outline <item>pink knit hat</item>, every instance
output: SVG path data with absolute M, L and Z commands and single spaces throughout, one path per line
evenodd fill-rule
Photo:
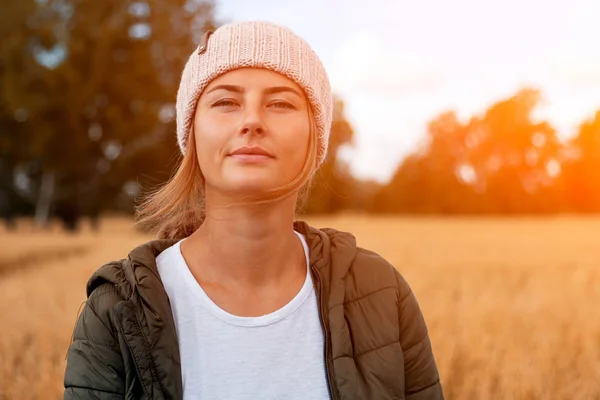
M 218 76 L 233 69 L 244 67 L 260 67 L 277 72 L 291 79 L 303 88 L 313 109 L 315 121 L 318 128 L 316 133 L 318 140 L 318 166 L 322 163 L 326 156 L 332 119 L 332 95 L 327 74 L 319 58 L 306 42 L 287 28 L 268 22 L 255 21 L 227 24 L 220 27 L 213 33 L 209 31 L 203 35 L 200 45 L 191 55 L 184 69 L 177 95 L 176 114 L 178 144 L 183 154 L 185 152 L 198 98 L 210 82 Z

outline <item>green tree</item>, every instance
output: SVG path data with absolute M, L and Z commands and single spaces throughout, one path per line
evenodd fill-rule
M 70 1 L 66 0 L 28 1 L 11 3 L 8 12 L 20 16 L 20 22 L 14 24 L 12 46 L 2 51 L 2 84 L 0 103 L 6 108 L 5 115 L 24 114 L 27 120 L 22 138 L 28 149 L 28 155 L 18 158 L 21 165 L 35 164 L 37 173 L 30 175 L 39 217 L 51 208 L 77 214 L 118 207 L 127 187 L 129 194 L 135 194 L 140 170 L 150 182 L 165 180 L 170 172 L 169 162 L 177 151 L 174 132 L 174 100 L 181 70 L 204 30 L 214 28 L 212 1 L 196 0 L 95 1 L 91 0 Z
M 568 151 L 563 165 L 564 172 L 561 177 L 560 183 L 564 194 L 564 198 L 570 211 L 583 212 L 600 212 L 600 110 L 594 116 L 580 125 L 577 135 L 568 143 Z
M 488 109 L 483 118 L 473 126 L 474 144 L 469 152 L 468 162 L 474 169 L 476 177 L 485 187 L 481 199 L 493 212 L 510 213 L 524 212 L 531 213 L 556 211 L 557 200 L 552 188 L 555 182 L 561 145 L 557 138 L 554 128 L 546 121 L 534 121 L 532 115 L 540 100 L 540 94 L 537 90 L 523 89 L 512 97 L 499 102 Z
M 374 203 L 374 212 L 451 213 L 465 211 L 464 202 L 467 192 L 473 190 L 467 184 L 459 180 L 458 172 L 466 155 L 465 137 L 469 128 L 460 123 L 453 111 L 442 114 L 430 122 L 427 129 L 427 140 L 421 150 L 415 152 L 404 159 L 388 185 L 382 188 L 376 196 Z
M 540 99 L 539 91 L 525 88 L 506 100 L 500 101 L 488 108 L 482 116 L 473 117 L 468 123 L 461 123 L 453 112 L 441 114 L 428 125 L 426 146 L 403 161 L 390 183 L 377 194 L 375 205 L 376 211 L 393 211 L 431 213 L 490 213 L 543 212 L 556 211 L 560 206 L 559 194 L 556 189 L 556 178 L 560 171 L 560 156 L 562 147 L 549 123 L 534 121 L 532 115 Z

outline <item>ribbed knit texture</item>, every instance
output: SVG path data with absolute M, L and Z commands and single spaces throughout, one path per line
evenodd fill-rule
M 223 73 L 242 67 L 254 67 L 268 69 L 286 76 L 298 84 L 305 92 L 308 100 L 313 108 L 315 121 L 318 128 L 316 133 L 318 142 L 318 166 L 322 163 L 326 156 L 332 120 L 332 96 L 328 76 L 318 56 L 305 41 L 287 28 L 269 22 L 254 21 L 227 24 L 220 27 L 209 37 L 206 50 L 199 53 L 197 48 L 191 55 L 184 69 L 177 95 L 176 114 L 178 144 L 183 154 L 185 152 L 198 98 L 210 82 Z

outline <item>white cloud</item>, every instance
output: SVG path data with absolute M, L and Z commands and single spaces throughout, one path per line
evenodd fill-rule
M 579 87 L 600 86 L 600 57 L 570 57 L 565 54 L 555 65 L 553 71 L 557 78 L 563 83 Z
M 334 90 L 344 93 L 352 92 L 356 94 L 387 95 L 400 95 L 439 88 L 444 82 L 444 78 L 441 72 L 425 60 L 414 55 L 395 49 L 393 43 L 388 43 L 381 37 L 369 31 L 363 31 L 354 35 L 338 47 L 334 55 L 332 65 L 328 66 L 328 69 Z

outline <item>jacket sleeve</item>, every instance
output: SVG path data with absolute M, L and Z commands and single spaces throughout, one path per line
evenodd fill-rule
M 443 400 L 444 398 L 439 376 L 430 341 L 426 324 L 419 306 L 414 294 L 405 280 L 397 271 L 396 276 L 399 287 L 399 316 L 400 340 L 403 351 L 404 359 L 405 388 L 406 400 Z
M 68 350 L 67 363 L 64 379 L 64 400 L 83 399 L 108 400 L 125 399 L 125 378 L 124 365 L 115 328 L 110 317 L 111 310 L 120 299 L 111 284 L 105 284 L 95 289 L 88 299 L 84 308 L 77 321 L 72 342 Z

